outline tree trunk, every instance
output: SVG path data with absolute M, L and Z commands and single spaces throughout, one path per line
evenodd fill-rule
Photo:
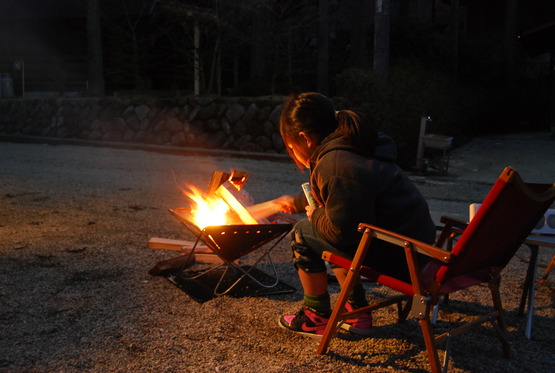
M 435 0 L 416 0 L 416 13 L 418 21 L 425 24 L 433 23 L 433 12 L 434 8 Z
M 351 26 L 350 35 L 350 43 L 351 45 L 349 59 L 349 66 L 356 68 L 367 68 L 370 64 L 370 47 L 369 43 L 371 12 L 372 0 L 350 0 L 348 5 L 351 13 L 350 17 L 353 21 Z
M 374 70 L 381 73 L 385 73 L 389 67 L 390 39 L 390 0 L 376 0 L 375 5 L 375 17 L 374 40 L 374 49 L 373 66 Z
M 458 77 L 458 70 L 459 48 L 459 10 L 460 4 L 459 0 L 451 0 L 451 17 L 452 39 L 452 63 L 453 79 L 456 84 Z
M 318 20 L 319 24 L 318 29 L 318 51 L 317 74 L 317 91 L 323 94 L 329 94 L 329 0 L 318 0 Z
M 508 84 L 511 85 L 514 83 L 514 71 L 516 47 L 515 43 L 515 39 L 517 31 L 518 5 L 518 0 L 506 0 L 504 31 L 504 50 L 505 72 L 505 77 Z
M 88 94 L 92 96 L 105 96 L 105 90 L 103 74 L 103 57 L 101 31 L 100 12 L 99 4 L 98 0 L 87 0 L 87 34 L 88 56 Z
M 194 32 L 193 39 L 194 37 L 193 46 L 193 65 L 194 87 L 194 95 L 199 97 L 200 93 L 200 51 L 199 53 L 200 45 L 200 28 L 199 23 L 196 19 L 194 22 Z
M 222 51 L 221 44 L 221 16 L 219 10 L 219 1 L 216 1 L 216 37 L 211 66 L 208 86 L 207 93 L 216 93 L 217 95 L 221 95 L 221 55 Z
M 266 14 L 268 11 L 264 5 L 259 5 L 253 14 L 252 29 L 252 39 L 250 79 L 254 82 L 259 81 L 266 76 L 267 70 L 266 61 L 269 49 L 268 44 L 269 35 L 268 30 L 268 18 Z

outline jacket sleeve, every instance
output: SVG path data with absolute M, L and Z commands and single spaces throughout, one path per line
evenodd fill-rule
M 320 182 L 317 189 L 318 197 L 323 201 L 324 207 L 316 209 L 312 216 L 312 222 L 319 233 L 329 242 L 333 245 L 339 248 L 346 247 L 350 247 L 358 242 L 360 238 L 357 229 L 359 223 L 364 222 L 371 224 L 375 223 L 376 219 L 375 214 L 375 191 L 348 177 L 335 176 Z

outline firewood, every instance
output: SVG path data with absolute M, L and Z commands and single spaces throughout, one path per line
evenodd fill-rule
M 168 239 L 156 237 L 149 238 L 148 248 L 176 251 L 180 252 L 186 256 L 191 253 L 194 242 L 191 241 Z M 223 263 L 222 259 L 208 247 L 204 246 L 196 246 L 193 254 L 196 258 L 196 263 L 215 264 Z
M 260 224 L 249 212 L 245 207 L 246 203 L 245 201 L 241 201 L 241 197 L 238 191 L 228 182 L 223 183 L 215 192 L 216 195 L 223 199 L 238 216 L 244 224 Z
M 209 184 L 207 194 L 210 196 L 226 181 L 230 179 L 230 174 L 220 171 L 214 171 L 212 175 L 212 177 Z
M 155 249 L 169 250 L 176 251 L 183 251 L 192 249 L 195 243 L 196 242 L 191 241 L 170 239 L 155 237 L 151 237 L 148 242 L 148 248 Z M 195 247 L 195 253 L 212 253 L 211 249 L 202 244 Z

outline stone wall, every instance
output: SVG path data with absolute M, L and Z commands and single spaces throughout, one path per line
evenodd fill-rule
M 283 143 L 280 137 L 278 125 L 283 97 L 235 98 L 186 98 L 164 99 L 140 98 L 113 98 L 61 98 L 39 99 L 0 99 L 0 134 L 86 140 L 141 143 L 212 149 L 222 149 L 248 152 L 285 153 Z

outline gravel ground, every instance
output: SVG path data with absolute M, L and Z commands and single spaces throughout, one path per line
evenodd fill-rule
M 375 334 L 365 339 L 342 333 L 332 341 L 329 355 L 315 356 L 317 341 L 297 336 L 278 327 L 277 320 L 283 312 L 295 312 L 301 304 L 301 292 L 259 297 L 222 297 L 200 304 L 162 278 L 150 276 L 147 271 L 158 261 L 175 257 L 177 253 L 146 248 L 150 237 L 194 239 L 166 210 L 186 204 L 178 185 L 206 185 L 213 170 L 243 169 L 251 173 L 247 189 L 258 203 L 297 190 L 307 176 L 299 173 L 291 163 L 271 160 L 217 156 L 192 156 L 103 147 L 9 143 L 0 143 L 0 367 L 0 372 L 397 372 L 428 371 L 428 364 L 418 325 L 413 319 L 402 325 L 396 323 L 396 309 L 383 309 L 375 312 Z M 516 314 L 529 253 L 523 246 L 504 273 L 502 292 L 515 358 L 503 359 L 501 348 L 490 326 L 483 326 L 454 340 L 450 372 L 555 372 L 554 274 L 546 283 L 537 287 L 532 340 L 524 338 L 524 317 Z M 477 139 L 452 153 L 449 176 L 437 177 L 413 176 L 436 216 L 443 213 L 464 218 L 470 203 L 481 200 L 502 168 L 510 163 L 519 169 L 526 180 L 549 182 L 555 174 L 555 147 L 545 134 Z M 454 295 L 440 313 L 439 328 L 474 318 L 477 311 L 491 307 L 487 286 Z M 282 281 L 301 289 L 289 260 L 290 254 L 286 244 L 281 242 L 272 252 Z M 367 283 L 368 299 L 389 294 L 384 288 Z M 554 249 L 540 249 L 539 272 L 543 271 Z M 537 152 L 552 160 L 536 165 Z M 332 297 L 338 296 L 338 286 L 332 285 Z

